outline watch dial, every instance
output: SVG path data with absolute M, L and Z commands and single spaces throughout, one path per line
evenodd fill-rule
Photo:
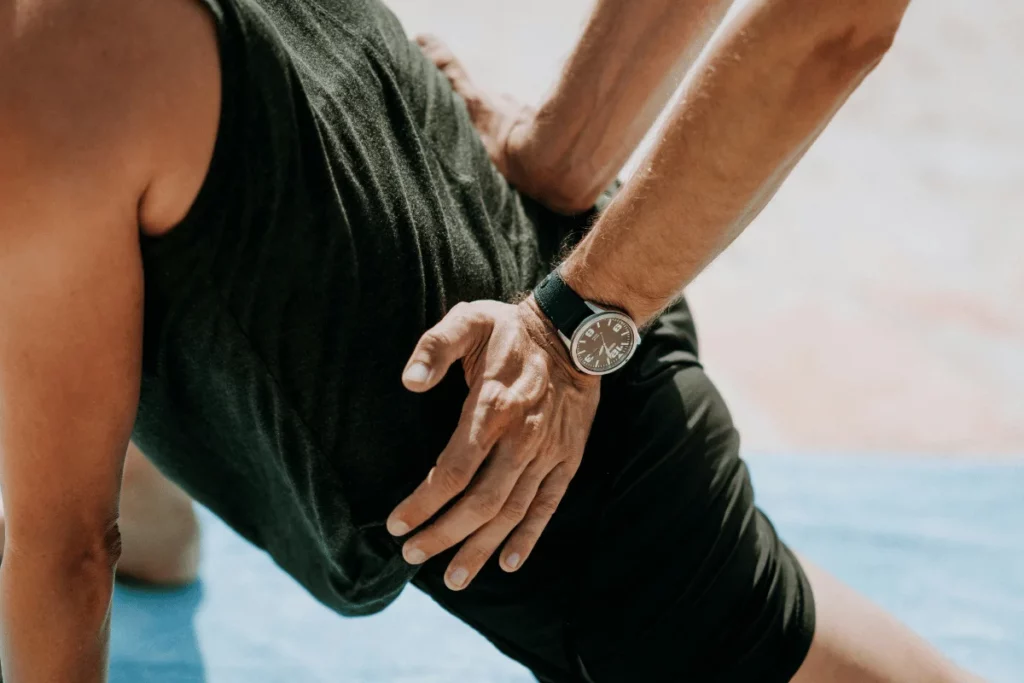
M 591 372 L 603 374 L 616 369 L 627 360 L 636 341 L 631 326 L 616 316 L 608 316 L 597 319 L 585 327 L 578 335 L 575 350 L 575 357 L 578 364 Z

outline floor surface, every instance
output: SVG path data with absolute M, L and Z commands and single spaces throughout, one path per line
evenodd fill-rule
M 897 460 L 795 456 L 757 456 L 750 460 L 761 503 L 789 543 L 898 615 L 954 659 L 999 683 L 1019 683 L 1024 680 L 1024 495 L 1024 466 L 950 461 Z M 157 593 L 119 587 L 115 600 L 111 683 L 526 683 L 532 680 L 524 670 L 501 656 L 489 644 L 413 588 L 380 616 L 346 621 L 319 606 L 270 561 L 206 513 L 202 582 L 186 590 Z

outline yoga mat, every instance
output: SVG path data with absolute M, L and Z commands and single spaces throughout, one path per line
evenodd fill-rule
M 859 456 L 760 456 L 749 458 L 759 502 L 793 546 L 890 610 L 948 655 L 996 683 L 1024 682 L 1024 465 Z M 111 666 L 111 683 L 525 683 L 533 681 L 525 670 L 497 653 L 488 643 L 412 587 L 381 616 L 344 620 L 320 606 L 264 556 L 203 510 L 204 553 L 201 582 L 186 589 L 160 592 L 119 586 L 115 594 Z

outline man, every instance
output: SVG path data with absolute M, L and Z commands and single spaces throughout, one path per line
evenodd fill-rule
M 344 615 L 383 609 L 411 581 L 546 681 L 955 681 L 969 678 L 875 608 L 789 552 L 757 509 L 727 410 L 700 368 L 692 322 L 677 293 L 755 217 L 840 104 L 887 51 L 906 4 L 895 0 L 755 0 L 744 7 L 698 63 L 695 57 L 728 8 L 726 1 L 601 0 L 552 95 L 537 112 L 498 108 L 476 91 L 441 45 L 425 41 L 435 69 L 377 0 L 167 0 L 15 0 L 0 9 L 0 428 L 7 540 L 2 568 L 2 666 L 9 682 L 104 680 L 112 576 L 130 538 L 119 532 L 117 503 L 129 436 L 168 476 L 278 562 L 320 600 Z M 595 206 L 686 71 L 683 97 L 643 167 L 597 218 Z M 561 242 L 577 246 L 553 271 Z

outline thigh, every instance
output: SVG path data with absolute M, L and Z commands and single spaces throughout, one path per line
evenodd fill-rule
M 686 340 L 693 331 L 684 308 L 675 308 L 644 339 L 641 359 L 604 397 L 609 414 L 624 416 L 603 448 L 608 471 L 617 473 L 604 499 L 595 540 L 581 580 L 572 643 L 589 680 L 598 683 L 681 681 L 782 683 L 791 679 L 806 655 L 814 630 L 814 606 L 809 586 L 797 560 L 782 543 L 768 519 L 757 509 L 747 468 L 739 456 L 740 441 L 725 402 L 704 371 L 689 355 Z
M 747 471 L 738 455 L 739 440 L 724 403 L 698 363 L 695 332 L 684 301 L 678 303 L 645 334 L 639 352 L 626 370 L 604 380 L 601 403 L 580 471 L 530 560 L 516 574 L 504 574 L 492 561 L 467 590 L 453 594 L 442 584 L 447 555 L 428 563 L 416 578 L 417 585 L 546 681 L 616 682 L 788 680 L 805 656 L 813 627 L 813 607 L 803 574 L 766 519 L 755 508 Z

